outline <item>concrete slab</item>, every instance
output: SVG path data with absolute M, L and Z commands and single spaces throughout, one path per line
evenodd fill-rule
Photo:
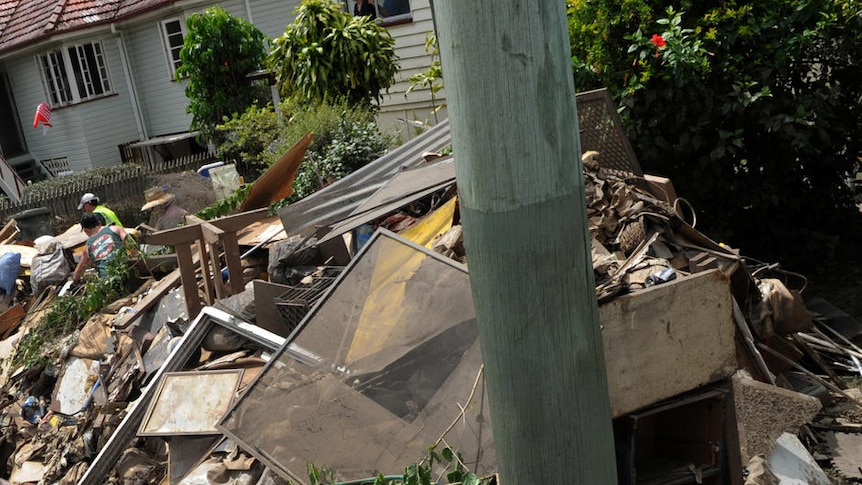
M 760 455 L 766 457 L 772 453 L 776 441 L 784 432 L 796 434 L 799 430 L 800 426 L 811 421 L 822 407 L 820 400 L 815 397 L 735 375 L 732 380 L 733 392 L 742 462 L 746 463 L 755 456 Z

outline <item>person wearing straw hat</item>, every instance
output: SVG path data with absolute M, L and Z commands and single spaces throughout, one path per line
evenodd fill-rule
M 82 210 L 87 214 L 94 213 L 101 216 L 105 225 L 116 225 L 120 227 L 124 227 L 114 212 L 109 208 L 100 204 L 99 199 L 94 193 L 85 193 L 81 198 L 78 206 L 78 210 Z
M 167 193 L 162 187 L 154 187 L 145 191 L 145 195 L 146 203 L 142 206 L 141 211 L 151 211 L 150 218 L 150 225 L 157 230 L 161 230 L 173 228 L 179 226 L 184 220 L 187 211 L 174 203 L 175 196 L 171 193 Z

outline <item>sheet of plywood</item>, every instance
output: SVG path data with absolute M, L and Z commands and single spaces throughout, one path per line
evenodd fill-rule
M 639 292 L 617 298 L 599 307 L 609 391 L 613 416 L 618 417 L 659 401 L 696 388 L 731 375 L 737 368 L 732 310 L 732 298 L 728 279 L 719 271 L 715 270 L 677 279 Z
M 862 479 L 862 441 L 862 435 L 855 433 L 847 433 L 829 432 L 825 434 L 826 442 L 829 447 L 833 465 L 847 478 L 858 479 Z
M 218 434 L 214 426 L 222 417 L 232 403 L 237 391 L 239 382 L 242 376 L 242 369 L 229 369 L 227 370 L 196 372 L 180 372 L 166 373 L 159 382 L 158 395 L 150 404 L 148 411 L 138 431 L 139 436 L 165 436 Z

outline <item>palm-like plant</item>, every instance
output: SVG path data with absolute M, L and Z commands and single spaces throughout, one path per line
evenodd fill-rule
M 276 73 L 278 87 L 283 97 L 298 97 L 310 102 L 333 102 L 341 98 L 354 105 L 370 105 L 372 100 L 379 101 L 382 92 L 393 85 L 398 68 L 394 46 L 395 42 L 387 30 L 376 24 L 372 18 L 364 16 L 355 17 L 343 10 L 342 4 L 331 0 L 304 0 L 297 10 L 295 22 L 287 26 L 284 34 L 274 40 L 267 62 Z

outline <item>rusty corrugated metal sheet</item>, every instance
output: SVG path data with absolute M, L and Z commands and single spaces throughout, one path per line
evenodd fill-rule
M 330 225 L 346 218 L 364 201 L 378 190 L 390 178 L 401 170 L 418 166 L 424 163 L 422 154 L 429 151 L 438 151 L 450 145 L 451 141 L 448 119 L 415 138 L 394 149 L 368 165 L 295 203 L 277 211 L 288 235 L 312 232 L 315 228 Z

